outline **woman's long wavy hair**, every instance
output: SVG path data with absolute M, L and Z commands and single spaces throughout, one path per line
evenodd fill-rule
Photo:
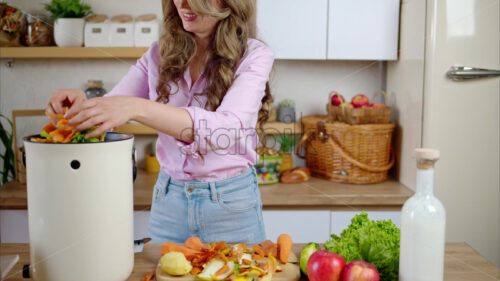
M 214 111 L 218 108 L 226 93 L 233 83 L 235 69 L 246 50 L 248 38 L 255 38 L 256 32 L 256 0 L 221 0 L 223 9 L 216 11 L 209 4 L 213 1 L 201 0 L 186 0 L 194 12 L 200 15 L 214 17 L 219 19 L 207 50 L 211 54 L 206 64 L 205 73 L 209 85 L 201 95 L 208 97 L 205 109 Z M 178 83 L 196 54 L 197 46 L 195 38 L 193 34 L 184 30 L 181 19 L 172 0 L 162 0 L 164 18 L 163 23 L 165 30 L 159 41 L 161 60 L 159 66 L 159 81 L 156 90 L 158 94 L 157 101 L 167 103 L 171 94 L 175 93 L 169 82 Z M 258 120 L 260 127 L 268 119 L 269 113 L 265 105 L 272 101 L 268 83 L 266 83 L 265 94 L 263 98 Z

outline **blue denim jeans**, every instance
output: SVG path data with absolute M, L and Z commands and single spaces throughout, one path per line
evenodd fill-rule
M 168 241 L 176 243 L 183 243 L 189 236 L 197 236 L 205 243 L 224 240 L 229 243 L 247 242 L 252 244 L 263 242 L 266 238 L 262 214 L 262 203 L 254 169 L 251 168 L 241 174 L 230 178 L 213 182 L 192 181 L 182 182 L 172 179 L 162 171 L 159 176 L 154 188 L 148 233 L 152 243 L 162 243 Z

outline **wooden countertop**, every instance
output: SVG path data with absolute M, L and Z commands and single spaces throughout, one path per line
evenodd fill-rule
M 496 267 L 479 254 L 473 249 L 465 243 L 447 243 L 446 247 L 444 271 L 444 281 L 463 281 L 467 280 L 482 281 L 500 280 L 500 269 Z M 13 281 L 32 280 L 22 278 L 22 268 L 23 264 L 29 264 L 29 244 L 11 244 L 0 244 L 0 252 L 4 255 L 20 254 L 19 261 L 10 272 L 5 281 Z M 150 258 L 145 252 L 135 254 L 135 260 L 134 273 L 126 280 L 140 280 L 147 273 L 152 271 L 156 266 L 156 262 Z M 293 248 L 294 252 L 298 257 L 304 244 L 295 244 Z M 306 281 L 307 277 L 300 280 Z
M 358 185 L 337 183 L 317 178 L 311 178 L 308 182 L 296 184 L 285 184 L 261 185 L 260 188 L 264 209 L 350 209 L 354 208 L 397 210 L 401 208 L 403 204 L 414 192 L 393 179 L 382 183 L 367 185 Z M 134 185 L 134 210 L 150 210 L 152 191 L 158 175 L 141 171 L 138 175 Z M 26 185 L 18 182 L 10 182 L 0 188 L 0 209 L 27 209 L 26 192 Z

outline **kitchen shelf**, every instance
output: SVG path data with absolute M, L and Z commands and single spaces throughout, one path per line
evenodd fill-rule
M 302 128 L 300 123 L 291 123 L 273 122 L 269 122 L 264 124 L 263 129 L 266 134 L 302 134 Z M 116 128 L 115 131 L 124 133 L 128 133 L 138 135 L 152 135 L 157 134 L 155 130 L 149 127 L 136 123 L 128 123 L 123 125 Z
M 149 48 L 121 47 L 104 47 L 100 48 L 92 47 L 2 47 L 0 50 L 0 58 L 7 59 L 68 59 L 75 58 L 98 59 L 111 59 L 120 58 L 124 59 L 128 58 L 132 59 L 136 59 L 142 56 Z

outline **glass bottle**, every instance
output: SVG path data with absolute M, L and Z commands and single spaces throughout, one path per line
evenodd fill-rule
M 100 80 L 88 80 L 87 87 L 87 88 L 85 91 L 85 92 L 87 99 L 88 99 L 96 97 L 102 97 L 105 93 L 106 95 L 106 91 L 103 87 L 103 82 Z
M 431 281 L 437 280 L 442 281 L 443 277 L 445 242 L 445 227 L 446 215 L 445 210 L 442 204 L 433 194 L 434 177 L 434 166 L 439 157 L 439 151 L 430 149 L 415 149 L 414 154 L 417 161 L 416 193 L 406 201 L 402 208 L 401 227 L 400 255 L 399 266 L 399 281 L 418 281 L 420 280 Z
M 26 14 L 24 18 L 24 23 L 21 35 L 21 43 L 26 46 L 30 47 L 51 46 L 53 41 L 52 28 L 49 22 L 49 18 L 45 15 L 37 14 Z

